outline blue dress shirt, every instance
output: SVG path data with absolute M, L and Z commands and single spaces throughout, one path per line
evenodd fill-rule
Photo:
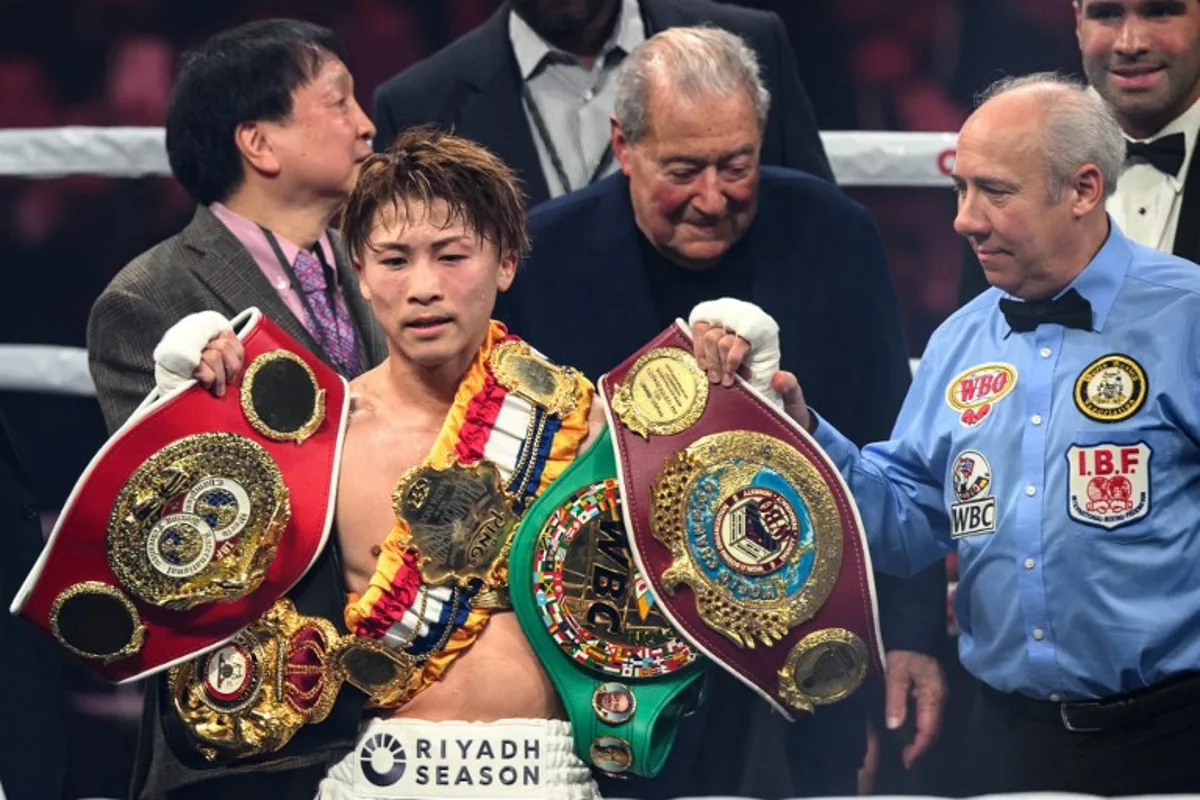
M 862 513 L 876 570 L 909 574 L 957 547 L 961 569 L 957 601 L 961 661 L 970 672 L 996 689 L 1051 700 L 1105 697 L 1143 687 L 1180 673 L 1200 670 L 1200 323 L 1200 266 L 1132 243 L 1112 224 L 1103 248 L 1071 284 L 1093 307 L 1092 331 L 1047 324 L 1025 333 L 1012 332 L 997 305 L 1003 293 L 993 287 L 949 318 L 933 335 L 889 441 L 858 449 L 821 419 L 814 436 L 846 477 Z

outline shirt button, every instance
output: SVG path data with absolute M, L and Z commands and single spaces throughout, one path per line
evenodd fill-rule
M 1032 557 L 1029 557 L 1024 560 L 1024 567 L 1027 569 L 1034 569 L 1036 562 Z
M 1048 347 L 1043 347 L 1040 351 L 1040 356 L 1043 358 L 1049 358 L 1052 353 L 1051 349 Z
M 590 89 L 584 92 L 582 97 L 585 102 L 589 102 L 594 99 L 595 94 L 594 90 Z
M 1035 486 L 1031 484 L 1026 487 L 1025 492 L 1027 496 L 1032 497 L 1036 495 L 1037 490 Z
M 1039 641 L 1043 640 L 1045 635 L 1043 629 L 1039 628 L 1034 628 L 1032 631 L 1033 638 Z
M 1041 415 L 1034 414 L 1031 418 L 1032 424 L 1036 426 L 1041 424 L 1043 420 Z

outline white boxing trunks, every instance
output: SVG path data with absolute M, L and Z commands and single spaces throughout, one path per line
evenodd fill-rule
M 599 800 L 600 794 L 587 765 L 576 756 L 568 721 L 520 719 L 488 723 L 434 722 L 406 719 L 375 720 L 366 725 L 354 750 L 331 769 L 320 785 L 318 800 L 424 800 L 428 798 L 469 798 L 476 800 L 523 798 L 530 800 Z

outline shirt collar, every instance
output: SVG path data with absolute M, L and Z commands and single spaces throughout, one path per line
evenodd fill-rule
M 566 58 L 574 60 L 573 56 L 555 48 L 535 31 L 514 11 L 510 11 L 508 28 L 510 40 L 523 81 L 528 81 L 550 54 L 559 54 Z M 613 29 L 600 51 L 601 63 L 613 49 L 627 54 L 645 39 L 645 26 L 641 16 L 638 0 L 622 0 Z
M 277 260 L 269 241 L 258 224 L 221 203 L 215 202 L 208 206 L 212 212 L 243 245 L 260 266 L 274 264 Z M 336 264 L 327 230 L 314 245 L 312 252 L 332 267 Z M 295 264 L 296 259 L 302 248 L 280 235 L 274 234 L 276 240 L 289 268 Z M 340 276 L 334 268 L 335 283 L 340 283 Z
M 1127 274 L 1132 256 L 1131 244 L 1109 216 L 1109 234 L 1104 244 L 1085 268 L 1062 292 L 1074 288 L 1091 304 L 1093 317 L 1093 329 L 1097 332 L 1102 331 L 1108 315 Z

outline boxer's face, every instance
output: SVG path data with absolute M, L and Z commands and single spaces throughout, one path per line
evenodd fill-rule
M 747 91 L 691 98 L 652 83 L 649 94 L 649 130 L 637 143 L 630 143 L 616 122 L 613 128 L 613 151 L 630 183 L 631 198 L 638 226 L 659 251 L 675 263 L 698 270 L 712 267 L 748 229 L 756 213 L 761 137 L 753 102 Z
M 430 209 L 415 199 L 394 208 L 385 206 L 376 219 L 365 250 L 358 262 L 361 291 L 388 337 L 390 352 L 417 367 L 465 369 L 484 339 L 497 294 L 511 286 L 518 258 L 515 253 L 502 256 L 492 241 L 467 228 L 461 219 L 448 219 L 447 204 L 439 200 Z
M 1126 133 L 1135 138 L 1148 138 L 1187 110 L 1200 96 L 1200 0 L 1077 0 L 1076 5 L 1076 30 L 1085 71 L 1091 84 L 1114 108 Z

